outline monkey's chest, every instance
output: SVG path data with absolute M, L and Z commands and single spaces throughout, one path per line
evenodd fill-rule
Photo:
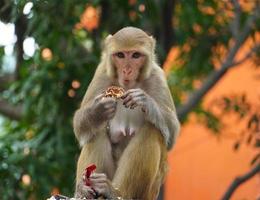
M 122 101 L 120 100 L 117 105 L 117 108 L 116 113 L 114 117 L 109 123 L 109 135 L 112 143 L 115 144 L 120 143 L 118 142 L 129 141 L 136 134 L 141 127 L 144 122 L 144 117 L 143 113 L 140 108 L 141 107 L 137 107 L 134 109 L 126 108 L 124 107 L 126 106 L 122 105 Z

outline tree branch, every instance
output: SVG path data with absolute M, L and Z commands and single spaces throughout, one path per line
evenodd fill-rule
M 258 173 L 260 172 L 260 164 L 258 164 L 253 168 L 249 171 L 249 172 L 242 176 L 236 178 L 230 186 L 222 198 L 222 200 L 229 200 L 232 195 L 234 192 L 240 185 L 248 180 Z
M 12 2 L 8 0 L 3 0 L 1 1 L 0 2 L 0 19 L 5 22 L 9 22 L 11 17 L 11 12 L 12 14 L 11 9 L 12 11 L 11 6 Z
M 6 89 L 6 85 L 10 83 L 15 80 L 15 78 L 13 74 L 5 74 L 7 75 L 0 76 L 0 92 Z
M 19 79 L 19 68 L 23 59 L 23 52 L 24 54 L 23 47 L 23 42 L 25 38 L 25 31 L 27 30 L 26 25 L 27 27 L 27 21 L 26 17 L 22 14 L 22 15 L 18 17 L 15 23 L 15 33 L 17 37 L 16 48 L 16 61 L 15 74 L 14 72 L 16 80 L 18 77 Z
M 242 58 L 234 63 L 232 67 L 236 66 L 242 63 L 248 59 L 260 48 L 260 44 L 255 45 L 243 58 Z
M 162 43 L 166 54 L 164 55 L 167 55 L 173 44 L 173 38 L 174 32 L 172 24 L 173 16 L 174 14 L 175 0 L 166 0 L 163 5 L 162 10 Z
M 17 37 L 16 48 L 16 65 L 15 72 L 12 74 L 8 74 L 1 76 L 0 77 L 0 92 L 6 89 L 6 85 L 17 79 L 19 76 L 19 68 L 23 59 L 23 42 L 25 37 L 25 33 L 27 24 L 26 16 L 22 15 L 17 18 L 17 19 L 15 23 L 15 33 Z M 11 104 L 6 100 L 0 99 L 0 112 L 1 114 L 14 120 L 19 120 L 21 119 L 23 115 L 21 106 L 16 106 Z
M 238 1 L 236 0 L 231 0 L 232 3 L 234 7 L 234 11 L 235 15 L 233 22 L 230 25 L 232 34 L 234 38 L 237 38 L 239 33 L 240 26 L 239 22 L 240 24 L 241 12 L 241 7 Z
M 0 113 L 7 117 L 9 117 L 11 119 L 17 120 L 21 120 L 22 116 L 22 107 L 20 106 L 16 106 L 12 105 L 8 102 L 5 100 L 0 99 Z
M 223 77 L 230 68 L 238 64 L 234 63 L 234 59 L 238 51 L 249 35 L 252 30 L 252 27 L 259 14 L 259 7 L 258 3 L 252 15 L 248 18 L 246 23 L 243 29 L 237 37 L 234 44 L 231 48 L 226 58 L 222 64 L 220 69 L 216 71 L 214 71 L 210 74 L 201 87 L 201 88 L 191 94 L 188 99 L 187 102 L 177 108 L 177 113 L 180 120 L 182 121 L 187 114 L 194 108 L 210 89 L 214 87 L 219 80 Z
M 0 76 L 0 84 L 2 85 L 10 83 L 15 80 L 15 78 L 13 74 L 5 74 L 7 75 Z

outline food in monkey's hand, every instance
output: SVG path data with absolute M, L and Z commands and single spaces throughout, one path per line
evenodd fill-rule
M 91 183 L 89 179 L 92 173 L 96 170 L 96 165 L 94 164 L 89 165 L 87 168 L 86 166 L 85 173 L 85 185 L 87 186 L 91 186 Z M 96 200 L 99 196 L 98 193 L 94 190 L 95 189 L 91 187 L 95 193 L 95 198 Z
M 90 182 L 89 178 L 90 176 L 96 168 L 96 165 L 93 164 L 89 166 L 85 169 L 85 184 L 86 186 L 90 186 Z
M 112 97 L 117 99 L 122 97 L 122 96 L 125 92 L 125 91 L 122 87 L 116 86 L 110 86 L 110 88 L 109 86 L 105 92 L 105 97 Z

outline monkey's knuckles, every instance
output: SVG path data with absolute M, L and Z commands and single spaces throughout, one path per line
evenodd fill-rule
M 107 117 L 111 115 L 114 115 L 116 112 L 116 108 L 112 107 L 110 107 L 106 109 L 105 110 L 103 113 L 103 115 Z
M 126 108 L 127 107 L 132 106 L 132 105 L 137 103 L 136 100 L 136 95 L 134 94 L 130 94 L 124 99 L 123 104 Z
M 138 102 L 133 99 L 129 101 L 125 104 L 126 109 L 127 108 L 131 108 L 135 105 L 138 106 Z
M 111 194 L 111 190 L 109 186 L 110 185 L 106 185 L 102 184 L 103 185 L 98 185 L 95 187 L 93 187 L 97 194 L 102 195 L 106 197 L 109 196 L 110 192 Z
M 123 105 L 124 105 L 132 99 L 132 94 L 131 96 L 130 94 L 126 96 L 123 100 Z
M 91 182 L 91 186 L 94 190 L 96 192 L 100 195 L 102 195 L 106 196 L 110 193 L 111 189 L 108 181 L 107 178 L 101 177 L 97 177 L 99 178 L 91 179 L 90 177 Z
M 87 186 L 84 184 L 79 184 L 78 187 L 78 191 L 76 195 L 76 198 L 82 198 L 86 197 L 87 198 L 91 198 L 91 199 L 95 197 L 95 193 L 93 189 L 91 187 Z
M 116 99 L 112 97 L 105 97 L 107 98 L 102 98 L 101 102 L 108 103 L 110 102 L 115 103 L 116 101 Z
M 127 107 L 129 107 L 133 109 L 134 108 L 138 106 L 143 106 L 145 104 L 146 98 L 145 96 L 141 95 L 137 95 L 133 97 L 132 96 L 131 100 L 130 100 L 124 105 Z

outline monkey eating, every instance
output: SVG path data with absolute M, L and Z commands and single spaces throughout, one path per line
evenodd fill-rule
M 125 90 L 121 87 L 116 86 L 112 86 L 108 88 L 105 92 L 105 97 L 111 97 L 118 98 L 122 97 L 122 96 L 125 92 Z
M 143 199 L 148 200 L 155 199 L 158 195 L 160 186 L 163 182 L 167 169 L 167 150 L 171 149 L 179 132 L 180 126 L 177 116 L 173 100 L 163 71 L 156 62 L 155 55 L 155 39 L 140 29 L 132 27 L 127 27 L 120 30 L 113 35 L 109 35 L 105 40 L 100 63 L 81 103 L 80 107 L 75 113 L 73 120 L 73 124 L 75 135 L 82 149 L 77 164 L 77 172 L 75 198 L 92 198 L 97 197 L 105 199 Z M 85 184 L 84 176 L 85 167 L 91 164 L 95 164 L 97 170 L 89 176 L 90 186 Z

